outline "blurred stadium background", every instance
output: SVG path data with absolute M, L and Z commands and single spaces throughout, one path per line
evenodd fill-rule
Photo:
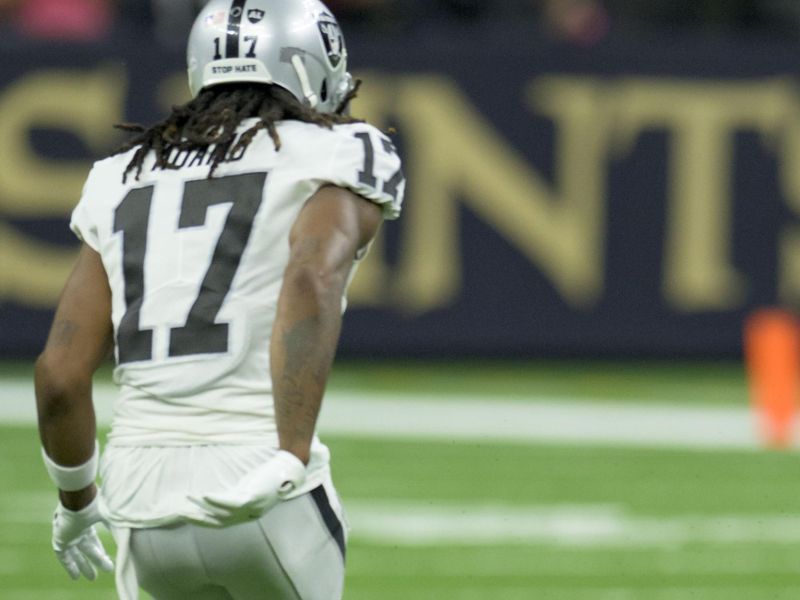
M 328 3 L 340 15 L 355 72 L 366 81 L 354 112 L 383 128 L 395 127 L 409 182 L 405 216 L 387 227 L 353 286 L 341 350 L 320 426 L 333 451 L 335 476 L 352 525 L 346 599 L 533 599 L 575 600 L 796 598 L 800 595 L 797 454 L 763 449 L 751 411 L 742 356 L 742 326 L 748 314 L 762 306 L 796 307 L 800 296 L 800 2 L 783 0 L 338 0 Z M 110 599 L 113 580 L 72 583 L 49 550 L 49 519 L 55 496 L 39 462 L 31 384 L 32 360 L 43 344 L 54 304 L 78 248 L 66 226 L 91 160 L 113 149 L 121 140 L 112 122 L 151 122 L 186 96 L 182 45 L 198 0 L 0 0 L 0 417 L 2 493 L 0 503 L 0 599 Z M 104 424 L 113 394 L 109 367 L 98 374 L 96 400 Z

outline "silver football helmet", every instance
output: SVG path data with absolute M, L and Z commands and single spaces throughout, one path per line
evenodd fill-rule
M 187 52 L 189 84 L 193 98 L 204 88 L 226 83 L 253 82 L 278 85 L 285 89 L 301 102 L 321 112 L 335 112 L 353 86 L 353 80 L 347 69 L 347 54 L 341 29 L 332 14 L 320 0 L 210 0 L 198 15 L 190 34 Z

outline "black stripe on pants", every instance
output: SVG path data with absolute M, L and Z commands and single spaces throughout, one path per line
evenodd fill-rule
M 340 550 L 344 560 L 346 554 L 343 525 L 336 515 L 331 506 L 324 487 L 321 485 L 311 491 L 310 493 L 320 513 L 327 528 L 331 534 Z

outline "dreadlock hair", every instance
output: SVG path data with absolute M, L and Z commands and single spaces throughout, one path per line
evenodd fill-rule
M 115 151 L 112 156 L 137 148 L 123 174 L 123 184 L 132 171 L 139 180 L 145 159 L 151 150 L 155 153 L 155 168 L 179 169 L 169 161 L 172 154 L 196 152 L 204 154 L 211 149 L 208 159 L 210 163 L 208 178 L 212 178 L 218 166 L 232 155 L 242 155 L 258 132 L 266 128 L 277 150 L 281 149 L 281 141 L 276 128 L 277 121 L 293 119 L 331 129 L 334 125 L 359 122 L 345 114 L 351 100 L 356 97 L 361 81 L 357 80 L 355 85 L 334 113 L 321 113 L 304 105 L 285 89 L 274 85 L 252 84 L 228 84 L 205 89 L 194 99 L 183 105 L 173 106 L 171 113 L 166 119 L 148 128 L 135 124 L 117 124 L 116 128 L 137 134 Z M 257 118 L 258 122 L 237 137 L 237 127 L 247 118 Z

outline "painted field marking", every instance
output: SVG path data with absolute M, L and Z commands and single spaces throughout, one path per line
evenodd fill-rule
M 499 506 L 440 506 L 425 504 L 347 502 L 346 507 L 354 538 L 377 545 L 407 545 L 411 546 L 507 544 L 619 548 L 642 547 L 677 547 L 689 544 L 711 544 L 720 545 L 757 543 L 790 544 L 800 542 L 800 516 L 768 515 L 695 515 L 671 517 L 638 516 L 629 513 L 621 507 L 605 505 Z
M 395 394 L 333 391 L 327 394 L 320 419 L 319 431 L 324 440 L 325 434 L 386 438 L 409 438 L 439 440 L 496 441 L 519 443 L 551 443 L 581 445 L 612 445 L 719 450 L 760 448 L 753 417 L 749 407 L 694 406 L 628 402 L 578 401 L 574 399 L 532 396 L 529 402 L 510 401 L 502 397 Z M 0 423 L 27 424 L 36 423 L 32 383 L 20 380 L 0 380 Z M 94 395 L 98 422 L 109 424 L 116 390 L 111 384 L 96 385 Z
M 423 546 L 537 545 L 579 548 L 671 548 L 694 544 L 728 545 L 757 543 L 796 544 L 800 541 L 800 515 L 752 514 L 657 516 L 633 514 L 621 505 L 603 504 L 560 504 L 546 505 L 462 504 L 374 500 L 350 500 L 345 505 L 353 539 L 375 545 Z M 0 523 L 25 525 L 47 523 L 54 503 L 54 494 L 41 492 L 29 493 L 12 491 L 0 501 Z

